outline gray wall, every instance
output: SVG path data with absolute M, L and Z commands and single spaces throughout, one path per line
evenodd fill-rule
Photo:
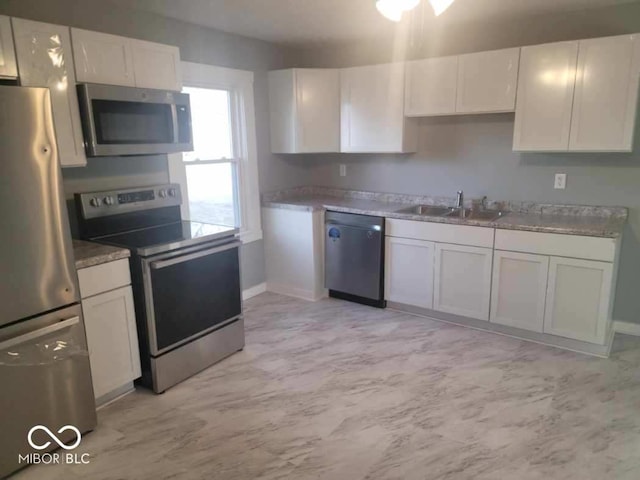
M 455 117 L 445 117 L 420 120 L 418 153 L 409 155 L 367 155 L 339 154 L 319 156 L 298 156 L 298 161 L 308 169 L 308 183 L 374 191 L 416 194 L 454 195 L 456 190 L 463 188 L 468 197 L 488 196 L 495 199 L 603 205 L 622 205 L 630 208 L 630 223 L 625 232 L 614 314 L 616 320 L 640 323 L 640 145 L 631 154 L 521 154 L 512 152 L 514 114 L 496 114 Z M 622 7 L 602 9 L 577 14 L 540 17 L 524 22 L 476 25 L 469 25 L 427 35 L 424 45 L 416 45 L 405 54 L 412 57 L 459 53 L 561 40 L 640 32 L 640 3 Z M 359 42 L 332 48 L 311 49 L 302 52 L 297 64 L 330 67 L 385 62 L 397 58 L 398 45 Z M 567 190 L 553 190 L 554 173 L 568 173 Z M 339 163 L 347 164 L 347 177 L 339 177 Z M 640 126 L 636 134 L 636 144 L 640 144 Z
M 121 9 L 107 0 L 1 0 L 0 5 L 0 14 L 71 26 L 180 46 L 182 60 L 255 71 L 254 91 L 255 97 L 257 141 L 260 183 L 261 190 L 274 190 L 304 183 L 306 170 L 290 160 L 271 155 L 269 144 L 267 79 L 266 72 L 271 69 L 282 68 L 291 53 L 286 49 L 264 42 L 205 28 L 147 13 Z M 67 169 L 63 171 L 65 188 L 68 198 L 75 192 L 91 190 L 97 188 L 116 188 L 165 182 L 168 178 L 166 156 L 90 159 L 87 168 Z M 265 281 L 263 245 L 260 241 L 243 247 L 243 287 L 247 288 Z

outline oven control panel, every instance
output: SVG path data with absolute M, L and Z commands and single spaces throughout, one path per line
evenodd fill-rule
M 75 194 L 75 202 L 83 219 L 87 219 L 166 207 L 181 205 L 181 192 L 179 183 L 120 190 L 80 193 Z

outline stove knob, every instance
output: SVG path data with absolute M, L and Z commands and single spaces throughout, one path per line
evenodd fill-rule
M 110 196 L 106 196 L 103 200 L 104 204 L 110 206 L 111 206 L 115 204 L 115 200 L 114 197 Z
M 102 203 L 101 199 L 97 197 L 93 197 L 90 201 L 90 205 L 94 207 L 100 207 Z
M 171 197 L 176 197 L 177 193 L 177 190 L 174 188 L 170 188 L 168 191 L 168 195 Z
M 163 189 L 161 191 L 160 189 L 158 193 L 161 198 L 166 198 L 167 196 L 167 191 Z

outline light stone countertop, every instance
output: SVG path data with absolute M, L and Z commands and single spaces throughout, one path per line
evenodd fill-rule
M 397 212 L 412 205 L 424 204 L 431 205 L 454 205 L 452 199 L 433 197 L 387 194 L 382 194 L 315 187 L 301 187 L 287 191 L 263 194 L 262 205 L 266 207 L 313 211 L 331 210 L 341 212 L 438 223 L 470 225 L 502 229 L 616 238 L 622 234 L 628 215 L 627 209 L 623 207 L 602 207 L 571 205 L 561 205 L 492 201 L 487 205 L 492 209 L 499 209 L 507 212 L 503 217 L 491 222 L 450 217 L 428 216 Z M 471 206 L 470 202 L 465 202 L 465 206 Z
M 73 247 L 75 259 L 75 265 L 77 270 L 110 262 L 130 257 L 130 252 L 128 249 L 91 242 L 81 240 L 73 239 Z

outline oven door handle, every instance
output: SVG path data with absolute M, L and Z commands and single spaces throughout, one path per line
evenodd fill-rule
M 236 241 L 217 247 L 198 251 L 190 254 L 177 256 L 164 260 L 159 260 L 150 262 L 149 267 L 154 270 L 158 270 L 167 267 L 180 263 L 222 252 L 228 250 L 239 247 L 242 242 Z

